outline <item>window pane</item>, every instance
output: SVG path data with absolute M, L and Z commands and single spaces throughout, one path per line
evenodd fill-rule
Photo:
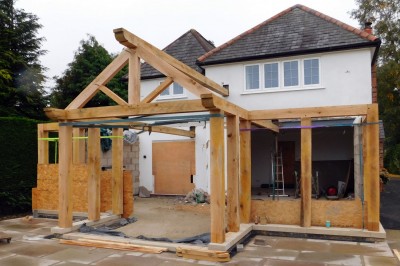
M 183 87 L 180 85 L 176 83 L 173 83 L 173 94 L 175 95 L 179 95 L 183 94 Z
M 160 96 L 166 96 L 170 95 L 170 91 L 169 87 L 167 88 L 163 91 L 161 92 Z
M 315 84 L 319 84 L 319 59 L 307 59 L 309 60 L 304 60 L 304 84 L 307 85 Z
M 291 61 L 289 62 L 284 62 L 284 86 L 297 86 L 299 85 L 298 74 L 298 61 Z
M 270 64 L 266 64 L 264 65 L 264 69 L 265 85 L 264 83 L 265 88 L 269 88 L 278 87 L 279 82 L 278 81 L 278 63 L 274 63 Z
M 247 66 L 245 67 L 246 75 L 246 89 L 258 89 L 259 87 L 259 66 L 257 65 L 253 65 L 251 66 Z

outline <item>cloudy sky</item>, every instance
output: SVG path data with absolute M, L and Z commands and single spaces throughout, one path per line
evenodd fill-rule
M 85 39 L 87 34 L 91 34 L 110 52 L 117 53 L 124 49 L 114 38 L 113 29 L 123 27 L 161 49 L 192 28 L 195 29 L 217 46 L 227 41 L 287 8 L 296 4 L 302 4 L 356 27 L 359 27 L 357 21 L 350 19 L 349 11 L 356 8 L 354 0 L 196 0 L 57 0 L 17 0 L 16 7 L 37 15 L 43 27 L 39 34 L 47 39 L 42 48 L 48 51 L 41 59 L 43 65 L 48 68 L 46 75 L 50 77 L 62 75 L 68 64 L 73 60 L 73 56 L 79 45 L 80 40 Z M 48 82 L 48 86 L 52 86 L 52 82 Z

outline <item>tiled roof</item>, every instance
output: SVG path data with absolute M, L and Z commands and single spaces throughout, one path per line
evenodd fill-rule
M 231 40 L 201 56 L 198 60 L 202 65 L 249 60 L 298 54 L 302 54 L 327 50 L 337 50 L 352 47 L 358 47 L 371 45 L 379 45 L 380 41 L 377 37 L 370 34 L 365 31 L 355 28 L 310 8 L 298 4 L 287 9 L 245 32 Z
M 165 52 L 194 69 L 201 73 L 202 73 L 202 69 L 196 63 L 197 58 L 207 52 L 211 50 L 215 47 L 211 42 L 207 40 L 199 33 L 195 30 L 191 29 L 166 47 L 162 50 Z M 148 79 L 160 77 L 165 76 L 147 63 L 143 63 L 141 67 L 141 79 Z

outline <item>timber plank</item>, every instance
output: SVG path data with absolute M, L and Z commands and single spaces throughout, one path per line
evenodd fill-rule
M 177 246 L 176 251 L 177 256 L 183 257 L 188 259 L 203 260 L 211 261 L 216 262 L 226 262 L 230 261 L 230 255 L 228 252 L 218 251 L 209 250 L 206 248 L 188 248 L 178 247 Z

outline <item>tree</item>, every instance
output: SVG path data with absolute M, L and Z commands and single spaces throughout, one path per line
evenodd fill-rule
M 51 100 L 51 106 L 59 108 L 65 108 L 73 99 L 77 97 L 82 90 L 115 58 L 115 55 L 109 54 L 107 50 L 101 45 L 100 45 L 93 35 L 88 35 L 88 39 L 80 41 L 80 46 L 75 53 L 73 61 L 68 64 L 68 68 L 61 77 L 54 77 L 56 84 L 52 91 L 50 96 Z M 107 85 L 107 87 L 123 98 L 127 100 L 127 84 L 121 81 L 122 76 L 127 73 L 127 69 L 123 68 Z M 86 107 L 114 105 L 115 103 L 109 98 L 99 92 L 92 100 L 87 103 Z
M 378 90 L 378 99 L 380 116 L 384 123 L 385 133 L 385 166 L 391 172 L 400 174 L 400 93 L 400 0 L 355 0 L 359 7 L 351 12 L 352 17 L 358 20 L 361 24 L 367 21 L 373 22 L 374 26 L 374 34 L 378 36 L 383 41 L 380 50 L 377 72 Z
M 43 109 L 47 104 L 44 88 L 45 77 L 43 73 L 45 69 L 40 63 L 39 57 L 45 53 L 41 48 L 42 43 L 45 39 L 42 37 L 37 37 L 38 31 L 42 26 L 38 22 L 38 17 L 21 9 L 14 9 L 15 0 L 0 0 L 0 99 L 0 116 L 22 116 L 35 119 L 45 119 Z

